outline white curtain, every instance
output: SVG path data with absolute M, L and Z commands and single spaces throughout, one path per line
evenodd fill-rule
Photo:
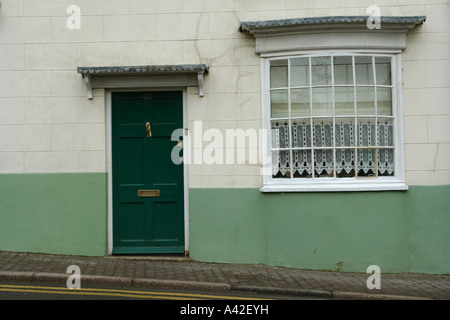
M 378 120 L 376 124 L 374 119 L 358 119 L 356 132 L 353 118 L 336 118 L 334 128 L 332 119 L 314 120 L 312 133 L 311 129 L 311 122 L 307 120 L 272 120 L 272 148 L 307 148 L 303 150 L 292 150 L 292 156 L 290 150 L 276 150 L 272 152 L 272 176 L 290 177 L 291 173 L 295 176 L 312 176 L 313 166 L 316 175 L 332 175 L 336 169 L 336 176 L 347 176 L 356 170 L 360 176 L 375 175 L 378 168 L 378 175 L 392 175 L 394 171 L 394 148 L 382 148 L 394 146 L 393 123 L 391 119 Z M 314 149 L 314 167 L 311 150 L 316 147 L 330 149 Z M 333 148 L 336 147 L 336 164 L 334 161 Z M 291 139 L 289 132 L 289 126 L 291 126 Z M 333 145 L 333 133 L 336 137 Z M 357 162 L 354 156 L 357 152 Z M 363 147 L 378 147 L 376 148 L 365 148 Z

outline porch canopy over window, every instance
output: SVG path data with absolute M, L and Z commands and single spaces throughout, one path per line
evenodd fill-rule
M 162 87 L 176 87 L 199 86 L 199 95 L 203 96 L 204 92 L 203 87 L 203 77 L 209 70 L 207 66 L 203 64 L 190 64 L 188 65 L 159 65 L 137 66 L 114 66 L 92 67 L 78 67 L 76 71 L 83 76 L 88 92 L 88 98 L 92 100 L 93 96 L 92 90 L 100 88 L 107 89 L 129 88 Z
M 406 32 L 416 26 L 425 22 L 427 16 L 383 16 L 379 17 L 359 16 L 329 16 L 325 17 L 298 18 L 275 20 L 241 22 L 239 32 L 247 31 L 256 38 L 256 53 L 276 52 L 292 50 L 344 49 L 363 49 L 367 48 L 374 49 L 398 49 L 402 50 L 406 48 Z M 371 18 L 379 19 L 379 29 L 369 29 Z

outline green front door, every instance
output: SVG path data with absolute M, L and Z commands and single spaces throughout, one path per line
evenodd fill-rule
M 113 254 L 177 253 L 183 253 L 185 248 L 184 241 L 184 199 L 183 166 L 174 164 L 171 158 L 172 149 L 177 145 L 177 141 L 171 141 L 172 131 L 182 127 L 183 123 L 182 92 L 148 92 L 112 93 L 112 158 L 113 192 Z

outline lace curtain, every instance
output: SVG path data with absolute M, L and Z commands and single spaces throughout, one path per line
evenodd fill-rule
M 277 150 L 272 152 L 272 173 L 274 177 L 290 177 L 291 173 L 295 177 L 311 177 L 314 169 L 314 177 L 333 176 L 335 171 L 337 177 L 341 177 L 393 175 L 394 171 L 394 149 L 384 147 L 393 147 L 393 124 L 391 119 L 379 119 L 375 125 L 375 119 L 358 119 L 356 132 L 353 118 L 345 119 L 337 118 L 334 127 L 332 119 L 322 119 L 314 120 L 311 127 L 311 120 L 291 120 L 291 142 L 289 132 L 289 120 L 272 120 L 272 148 L 294 148 L 291 155 L 290 150 Z M 334 162 L 333 148 L 336 147 L 336 162 Z M 306 148 L 303 150 L 295 150 L 295 148 Z M 327 149 L 314 149 L 316 148 L 329 148 Z M 335 140 L 333 145 L 333 134 Z

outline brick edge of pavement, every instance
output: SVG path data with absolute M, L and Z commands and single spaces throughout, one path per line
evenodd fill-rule
M 191 290 L 218 291 L 236 291 L 278 295 L 335 299 L 348 300 L 434 300 L 426 297 L 379 294 L 374 294 L 328 290 L 296 289 L 269 287 L 243 286 L 235 286 L 225 283 L 204 282 L 173 280 L 121 277 L 86 275 L 81 275 L 81 283 L 104 285 L 126 285 L 131 287 L 142 288 Z M 5 271 L 0 271 L 0 281 L 4 280 L 32 282 L 37 281 L 47 282 L 62 281 L 65 283 L 70 275 L 61 273 L 35 272 Z

